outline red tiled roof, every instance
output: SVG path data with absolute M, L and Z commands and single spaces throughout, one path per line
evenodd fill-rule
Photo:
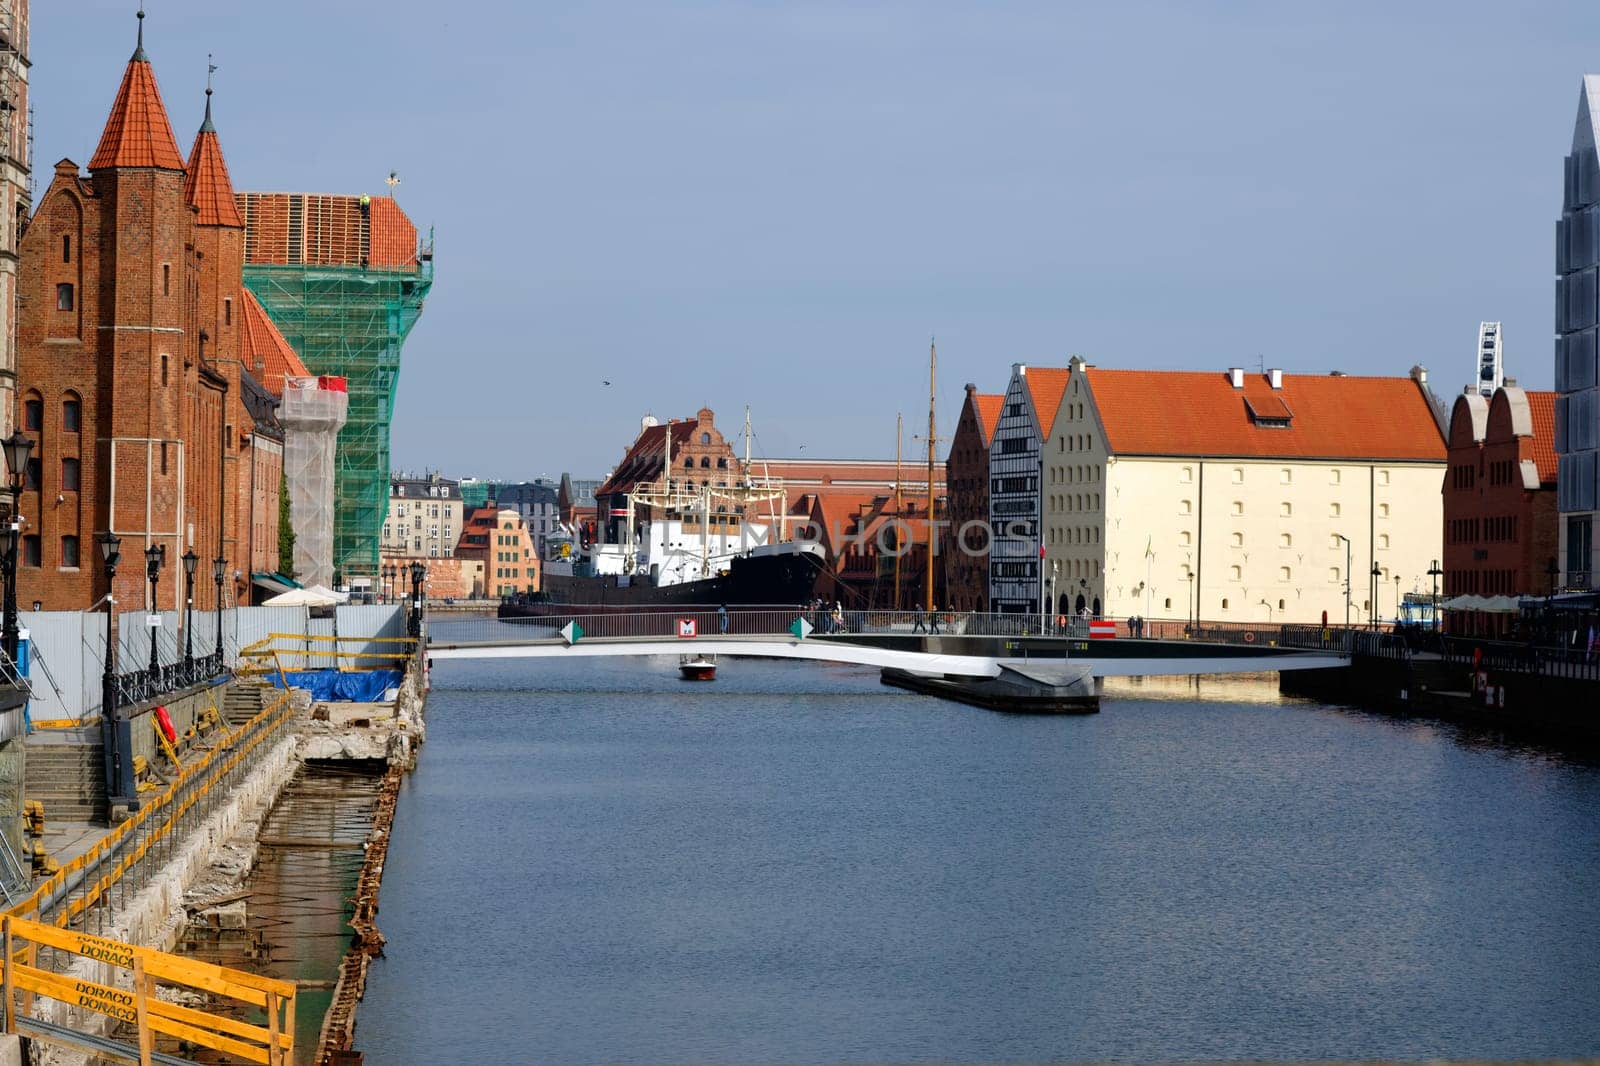
M 670 426 L 674 454 L 691 441 L 693 431 L 698 425 L 698 419 L 690 418 L 645 427 L 625 454 L 624 458 L 595 492 L 596 496 L 629 490 L 639 483 L 660 479 L 663 471 L 666 434 Z
M 129 62 L 96 150 L 89 163 L 89 170 L 117 167 L 157 168 L 182 171 L 184 163 L 164 107 L 151 66 L 147 60 L 137 57 Z
M 242 317 L 241 358 L 246 368 L 273 395 L 282 398 L 285 376 L 309 376 L 309 371 L 272 321 L 251 291 L 246 288 L 241 291 Z
M 186 203 L 197 209 L 196 223 L 200 225 L 242 228 L 244 224 L 236 206 L 232 186 L 216 132 L 207 124 L 198 132 L 189 157 L 184 190 Z
M 974 394 L 977 414 L 985 445 L 991 444 L 998 421 L 1004 406 L 1004 394 Z
M 376 267 L 407 267 L 416 265 L 418 248 L 418 232 L 416 226 L 405 214 L 392 197 L 373 197 L 370 203 L 369 237 L 370 263 Z
M 1072 372 L 1067 368 L 1030 367 L 1026 369 L 1025 377 L 1039 421 L 1040 436 L 1047 438 L 1051 435 L 1054 420 Z
M 1554 416 L 1556 392 L 1526 391 L 1534 432 L 1532 443 L 1533 456 L 1541 482 L 1555 482 L 1557 474 L 1557 457 L 1554 445 Z
M 1274 391 L 1265 376 L 1247 373 L 1243 389 L 1234 389 L 1226 373 L 1089 369 L 1085 375 L 1113 454 L 1443 461 L 1447 450 L 1429 401 L 1420 385 L 1410 378 L 1301 375 L 1283 375 L 1282 388 Z M 1256 397 L 1264 407 L 1278 397 L 1292 415 L 1287 428 L 1254 423 L 1245 401 Z

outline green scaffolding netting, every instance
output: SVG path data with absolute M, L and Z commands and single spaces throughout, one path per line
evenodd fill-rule
M 404 342 L 419 316 L 432 283 L 432 261 L 424 261 L 418 268 L 403 270 L 297 265 L 245 265 L 243 280 L 312 374 L 344 377 L 348 387 L 347 419 L 337 438 L 332 569 L 343 578 L 377 573 L 382 526 L 386 515 L 390 464 L 390 428 Z

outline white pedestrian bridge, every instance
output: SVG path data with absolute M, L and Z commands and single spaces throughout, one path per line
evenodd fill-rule
M 1242 630 L 1232 639 L 1090 639 L 1084 626 L 1044 627 L 1020 615 L 940 614 L 936 633 L 930 617 L 911 612 L 847 612 L 840 627 L 830 615 L 798 609 L 731 610 L 726 613 L 698 608 L 629 613 L 561 613 L 552 606 L 542 615 L 516 618 L 447 618 L 428 623 L 427 648 L 431 660 L 672 656 L 688 654 L 803 660 L 894 668 L 929 676 L 996 677 L 1004 664 L 1034 659 L 1062 660 L 1088 666 L 1094 677 L 1256 673 L 1347 666 L 1350 658 L 1337 643 L 1312 648 L 1286 647 L 1270 631 Z

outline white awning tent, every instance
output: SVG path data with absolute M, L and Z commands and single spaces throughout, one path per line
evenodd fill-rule
M 1519 599 L 1509 596 L 1486 597 L 1475 595 L 1461 595 L 1445 601 L 1441 605 L 1443 609 L 1454 611 L 1471 611 L 1485 613 L 1520 613 Z
M 348 601 L 349 594 L 336 592 L 321 585 L 314 585 L 306 588 L 292 589 L 265 601 L 263 606 L 291 606 L 322 607 L 339 605 Z

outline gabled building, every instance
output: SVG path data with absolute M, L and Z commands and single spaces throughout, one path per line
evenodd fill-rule
M 540 589 L 541 566 L 526 526 L 515 510 L 486 506 L 474 510 L 467 516 L 454 554 L 461 560 L 477 562 L 482 568 L 481 582 L 475 583 L 471 596 L 503 599 L 531 595 Z
M 1443 587 L 1445 602 L 1468 595 L 1502 603 L 1502 610 L 1446 610 L 1444 626 L 1452 633 L 1492 637 L 1511 636 L 1519 615 L 1513 602 L 1522 596 L 1550 594 L 1558 581 L 1559 522 L 1556 507 L 1556 457 L 1553 445 L 1555 393 L 1525 392 L 1511 383 L 1496 390 L 1488 400 L 1471 387 L 1454 402 L 1448 438 L 1448 468 L 1443 495 L 1444 524 Z
M 1031 368 L 1015 363 L 995 427 L 989 451 L 989 518 L 994 535 L 989 548 L 988 587 L 990 611 L 1033 614 L 1042 608 L 1043 521 L 1042 454 L 1045 439 L 1051 432 L 1070 373 L 1066 368 Z
M 944 531 L 939 548 L 944 575 L 946 603 L 941 606 L 958 611 L 987 611 L 989 599 L 989 559 L 992 528 L 989 523 L 990 483 L 990 443 L 997 426 L 1005 397 L 998 394 L 979 394 L 974 384 L 965 385 L 965 398 L 945 462 L 949 527 Z
M 1556 233 L 1556 328 L 1554 380 L 1557 394 L 1555 419 L 1562 583 L 1570 589 L 1600 589 L 1600 539 L 1596 528 L 1600 521 L 1600 341 L 1600 167 L 1600 74 L 1583 78 L 1571 151 L 1565 160 L 1563 210 Z
M 242 283 L 243 232 L 207 93 L 205 114 L 187 161 L 180 153 L 141 37 L 127 67 L 85 178 L 69 159 L 59 162 L 20 244 L 23 299 L 18 324 L 19 422 L 35 444 L 22 506 L 25 522 L 19 573 L 19 598 L 41 601 L 46 609 L 86 608 L 107 591 L 95 540 L 108 529 L 121 537 L 123 561 L 112 592 L 129 607 L 150 601 L 141 554 L 151 546 L 166 552 L 154 602 L 163 609 L 184 602 L 182 555 L 191 550 L 202 560 L 193 600 L 201 611 L 217 606 L 212 561 L 222 559 L 235 580 L 223 586 L 224 603 L 249 602 L 252 576 L 275 570 L 283 437 L 274 415 L 275 401 L 246 367 L 246 298 Z
M 619 544 L 625 541 L 629 494 L 644 485 L 670 482 L 674 490 L 694 495 L 707 486 L 724 487 L 737 484 L 743 476 L 741 464 L 714 421 L 714 412 L 702 407 L 693 419 L 679 419 L 661 423 L 648 416 L 642 420 L 640 433 L 626 451 L 622 460 L 595 492 L 600 519 L 600 543 Z M 634 521 L 649 521 L 657 516 L 649 506 L 635 505 Z
M 1047 552 L 1056 579 L 1055 610 L 1154 619 L 1281 623 L 1365 624 L 1393 616 L 1397 595 L 1432 591 L 1428 573 L 1443 548 L 1441 488 L 1446 464 L 1444 428 L 1422 367 L 1405 378 L 1265 373 L 1112 370 L 1075 362 L 1046 452 Z

